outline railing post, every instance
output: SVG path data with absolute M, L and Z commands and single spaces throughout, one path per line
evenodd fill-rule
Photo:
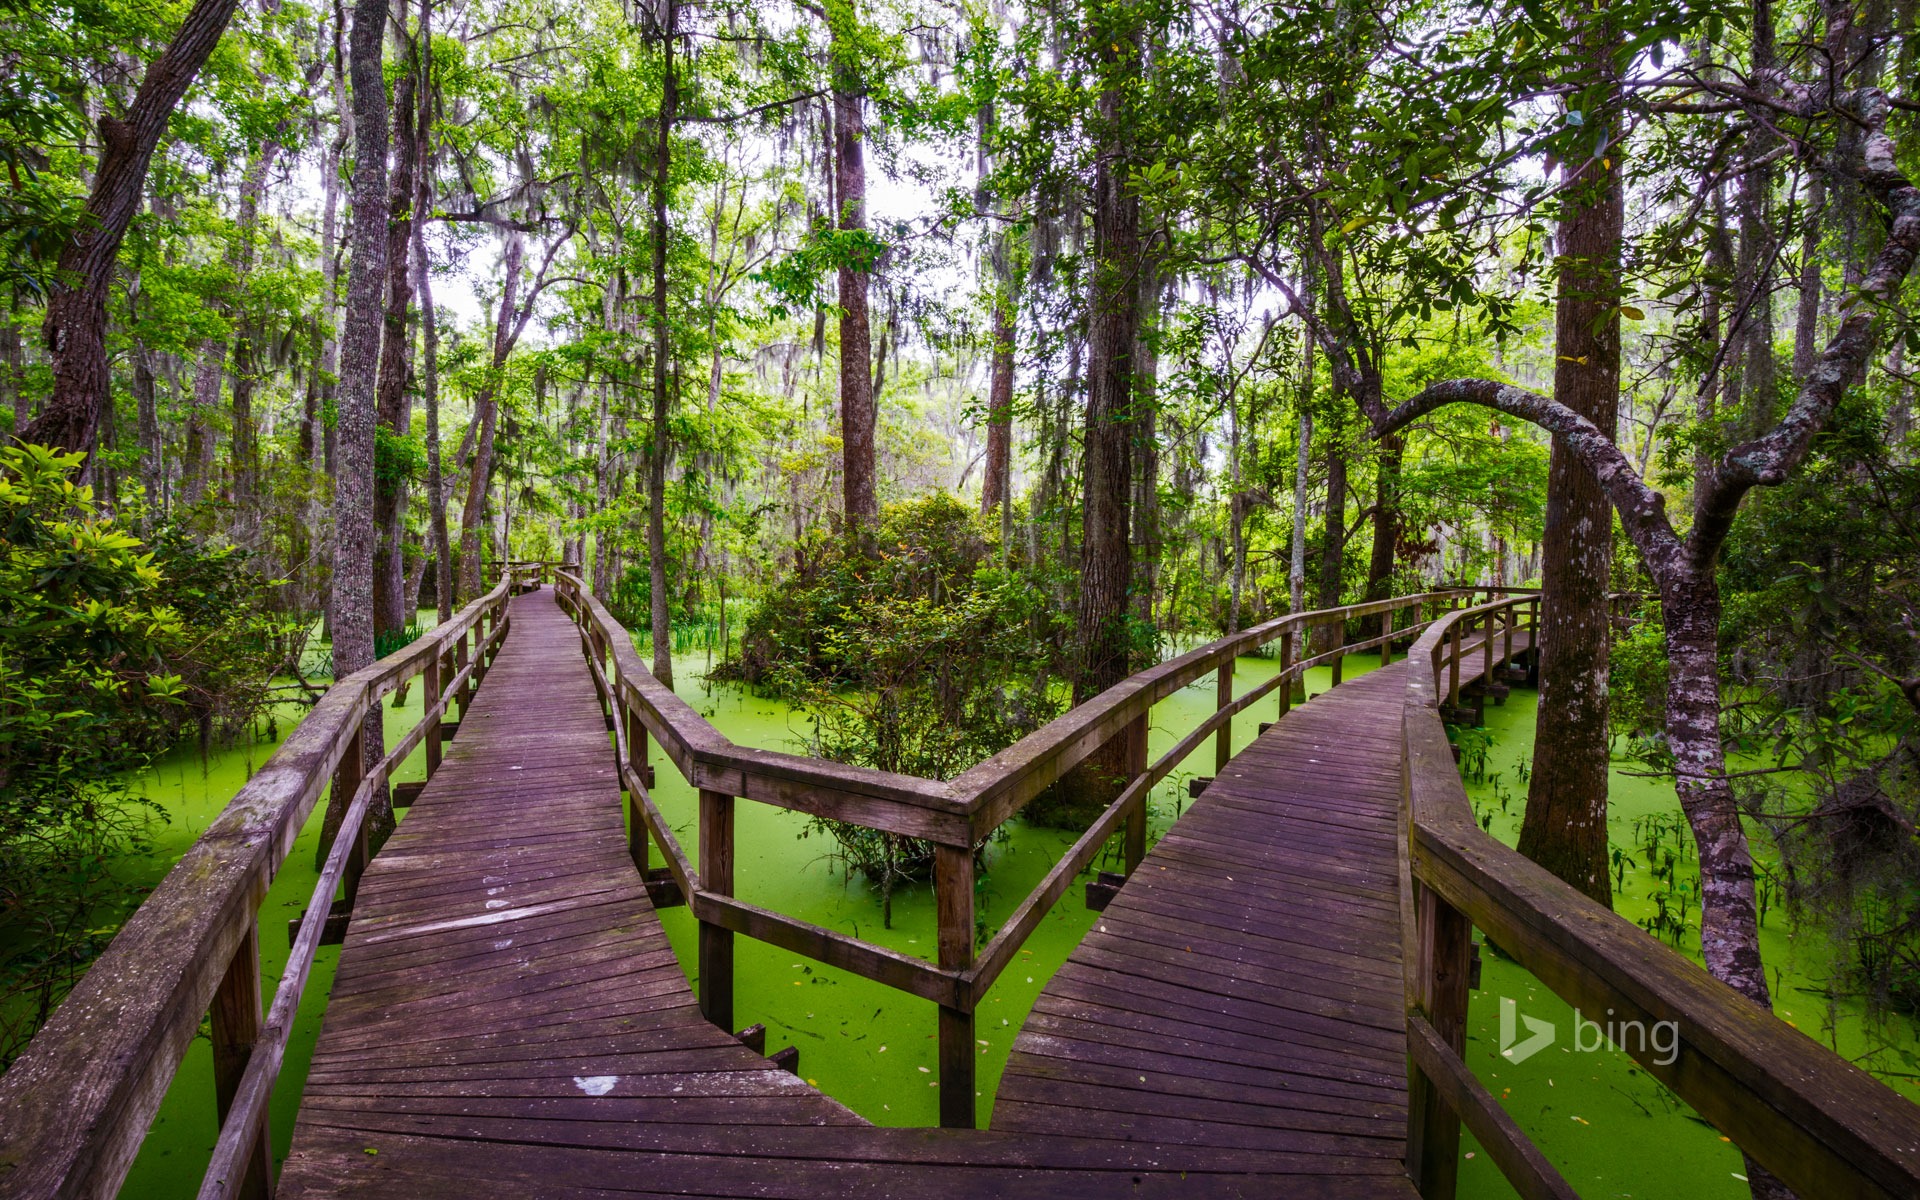
M 622 706 L 621 710 L 625 725 L 628 762 L 633 778 L 628 791 L 629 846 L 630 856 L 637 870 L 644 876 L 650 868 L 649 835 L 637 789 L 645 786 L 644 760 L 646 732 L 636 709 Z M 636 762 L 636 749 L 640 758 Z
M 699 792 L 699 861 L 700 889 L 720 895 L 733 894 L 734 840 L 734 796 L 703 789 Z M 710 1022 L 728 1032 L 733 1032 L 733 931 L 702 921 L 698 928 L 699 1001 L 702 1014 Z
M 466 671 L 471 662 L 468 635 L 464 632 L 454 639 L 453 651 L 455 672 L 457 676 Z M 456 697 L 462 720 L 466 715 L 473 691 L 473 675 L 467 675 L 460 683 Z
M 1284 677 L 1292 669 L 1293 655 L 1294 630 L 1290 628 L 1280 636 L 1280 674 Z M 1277 708 L 1278 718 L 1284 718 L 1290 711 L 1292 704 L 1293 682 L 1284 678 L 1277 689 L 1279 695 Z
M 964 971 L 972 965 L 974 948 L 974 862 L 971 848 L 935 845 L 935 885 L 937 910 L 939 964 L 944 971 Z M 973 1012 L 940 1004 L 938 1013 L 939 1105 L 942 1128 L 975 1128 L 976 1072 L 975 1020 Z
M 1490 611 L 1483 618 L 1483 667 L 1481 681 L 1483 697 L 1493 683 L 1495 635 L 1494 622 L 1496 614 Z
M 429 713 L 440 700 L 443 688 L 441 654 L 437 651 L 428 657 L 424 667 L 423 696 L 423 709 Z M 430 716 L 425 722 L 426 727 L 423 742 L 425 748 L 426 778 L 431 780 L 441 765 L 443 752 L 440 736 L 441 716 Z
M 1123 846 L 1124 868 L 1127 875 L 1131 875 L 1145 856 L 1147 824 L 1147 803 L 1151 789 L 1144 789 L 1126 815 Z M 1149 717 L 1144 712 L 1126 728 L 1128 786 L 1148 771 L 1148 743 Z
M 1465 620 L 1455 620 L 1449 632 L 1450 651 L 1449 656 L 1449 704 L 1457 708 L 1459 704 L 1460 682 L 1460 661 L 1462 654 L 1462 627 Z
M 1395 610 L 1389 609 L 1382 614 L 1382 641 L 1380 649 L 1381 667 L 1392 665 L 1392 644 Z
M 225 1126 L 243 1075 L 262 1030 L 263 1010 L 257 910 L 263 895 L 258 892 L 252 899 L 255 911 L 214 995 L 209 1014 L 218 1123 Z M 245 1174 L 240 1186 L 229 1194 L 241 1200 L 261 1200 L 273 1194 L 273 1175 L 268 1120 L 263 1113 L 246 1159 Z
M 1442 898 L 1415 880 L 1414 889 L 1417 954 L 1413 984 L 1415 1005 L 1455 1055 L 1464 1053 L 1471 946 L 1471 922 Z M 1409 1066 L 1407 1170 L 1423 1200 L 1453 1200 L 1458 1176 L 1460 1120 L 1422 1071 Z
M 1234 679 L 1237 657 L 1228 657 L 1216 671 L 1217 681 L 1216 713 L 1225 709 L 1232 703 L 1234 692 Z M 1216 772 L 1225 769 L 1232 756 L 1232 719 L 1228 718 L 1222 724 L 1215 736 L 1216 762 Z
M 1343 665 L 1344 655 L 1340 652 L 1345 648 L 1346 624 L 1344 616 L 1335 621 L 1336 636 L 1330 668 L 1330 687 L 1336 687 L 1343 681 Z
M 349 745 L 333 784 L 336 789 L 346 788 L 335 793 L 342 797 L 343 814 L 350 809 L 353 798 L 365 780 L 365 752 L 367 740 L 366 722 L 370 719 L 380 719 L 380 709 L 377 702 L 372 706 L 371 717 L 365 710 L 361 713 L 354 736 Z M 364 815 L 355 830 L 344 873 L 343 896 L 345 907 L 350 910 L 355 902 L 358 885 L 370 859 L 369 821 Z

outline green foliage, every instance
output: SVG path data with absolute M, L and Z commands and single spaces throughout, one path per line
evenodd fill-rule
M 268 704 L 267 678 L 285 652 L 287 623 L 260 615 L 261 583 L 235 551 L 207 548 L 172 530 L 145 543 L 97 510 L 92 492 L 70 479 L 78 458 L 28 444 L 0 448 L 0 1016 L 0 1063 L 12 1056 L 138 899 L 113 878 L 114 864 L 143 846 L 149 807 L 126 791 L 121 778 L 189 730 L 204 738 L 244 726 Z
M 427 465 L 425 445 L 420 438 L 410 435 L 396 434 L 384 425 L 375 424 L 374 471 L 376 480 L 390 486 L 411 482 L 424 477 Z
M 740 658 L 719 673 L 784 697 L 805 709 L 812 724 L 806 749 L 817 756 L 891 772 L 945 780 L 1011 744 L 1065 709 L 1057 674 L 1061 631 L 1044 592 L 1015 565 L 1002 565 L 996 530 L 952 496 L 938 494 L 886 508 L 877 531 L 849 536 L 818 535 L 796 546 L 788 582 L 768 595 L 747 623 Z M 931 866 L 932 844 L 818 818 L 809 827 L 834 838 L 845 862 L 878 885 L 886 905 L 897 883 L 925 877 Z

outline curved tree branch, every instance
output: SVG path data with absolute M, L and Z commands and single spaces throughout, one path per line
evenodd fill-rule
M 1534 424 L 1561 439 L 1562 445 L 1593 473 L 1607 493 L 1630 536 L 1663 587 L 1681 565 L 1684 548 L 1665 511 L 1664 497 L 1646 484 L 1620 447 L 1587 419 L 1549 397 L 1512 385 L 1484 379 L 1459 379 L 1432 385 L 1373 424 L 1376 439 L 1398 432 L 1413 421 L 1451 403 L 1468 403 L 1483 406 Z

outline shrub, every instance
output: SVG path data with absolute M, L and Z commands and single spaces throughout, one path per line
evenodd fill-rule
M 203 546 L 175 530 L 156 536 L 150 547 L 97 510 L 91 490 L 71 482 L 79 458 L 29 444 L 0 448 L 0 1016 L 0 1065 L 6 1064 L 82 972 L 137 900 L 138 893 L 116 879 L 113 867 L 140 848 L 156 809 L 130 794 L 120 780 L 191 729 L 206 740 L 245 729 L 270 700 L 269 677 L 281 658 L 286 620 L 264 616 L 260 580 L 234 551 Z

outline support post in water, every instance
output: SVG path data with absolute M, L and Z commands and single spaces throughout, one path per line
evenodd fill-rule
M 225 1126 L 243 1076 L 262 1031 L 263 1009 L 257 911 L 264 892 L 261 888 L 251 899 L 256 917 L 250 921 L 216 991 L 209 1012 L 217 1114 L 220 1125 Z M 271 1195 L 273 1175 L 268 1123 L 263 1113 L 247 1154 L 244 1179 L 232 1195 L 238 1200 L 264 1200 Z
M 463 632 L 454 641 L 454 665 L 456 676 L 465 671 L 471 661 L 469 643 L 467 634 Z M 473 689 L 473 677 L 470 673 L 462 681 L 458 690 L 457 700 L 461 716 L 464 717 L 469 707 Z
M 734 855 L 734 796 L 702 789 L 700 793 L 699 887 L 720 895 L 733 895 Z M 708 1021 L 729 1033 L 733 1032 L 733 931 L 702 921 L 698 927 L 699 1007 Z
M 1151 789 L 1143 788 L 1140 795 L 1127 813 L 1124 829 L 1123 853 L 1126 873 L 1130 876 L 1145 856 L 1147 813 L 1147 802 Z M 1145 712 L 1129 724 L 1124 735 L 1127 739 L 1127 765 L 1129 781 L 1145 776 L 1148 769 L 1148 741 L 1149 719 Z
M 1449 704 L 1457 709 L 1460 702 L 1460 661 L 1462 654 L 1462 628 L 1464 620 L 1454 622 L 1450 630 L 1449 647 Z
M 366 723 L 368 716 L 364 708 L 359 715 L 354 734 L 347 746 L 332 782 L 332 797 L 337 801 L 344 820 L 365 777 Z M 350 910 L 356 894 L 359 879 L 366 866 L 368 845 L 366 836 L 367 822 L 363 819 L 351 833 L 354 841 L 350 850 L 343 883 L 344 907 Z M 377 700 L 372 708 L 377 720 L 379 709 Z
M 1223 710 L 1233 701 L 1236 658 L 1228 657 L 1217 670 L 1217 699 L 1216 712 Z M 1227 718 L 1216 734 L 1216 774 L 1225 768 L 1232 756 L 1232 718 Z
M 630 856 L 636 868 L 644 878 L 650 867 L 649 833 L 638 789 L 646 785 L 644 764 L 646 733 L 636 709 L 620 706 L 626 729 L 627 765 L 632 773 L 632 785 L 628 790 L 628 839 Z
M 1414 893 L 1417 960 L 1413 966 L 1413 997 L 1415 1006 L 1456 1056 L 1464 1053 L 1472 927 L 1465 915 L 1416 880 Z M 1461 1120 L 1427 1076 L 1417 1068 L 1409 1068 L 1407 1170 L 1423 1200 L 1451 1200 L 1456 1194 Z
M 935 845 L 935 880 L 940 968 L 958 973 L 972 966 L 974 954 L 974 863 L 971 848 Z M 976 1077 L 975 1021 L 973 1011 L 940 1004 L 938 1020 L 939 1093 L 940 1124 L 945 1128 L 974 1128 Z
M 423 706 L 429 713 L 440 700 L 443 689 L 440 654 L 436 653 L 428 657 L 424 667 Z M 436 715 L 427 720 L 423 742 L 425 750 L 427 780 L 431 780 L 440 767 L 443 751 L 439 734 L 441 718 Z
M 1278 689 L 1277 716 L 1283 719 L 1290 711 L 1292 704 L 1293 682 L 1285 678 L 1292 668 L 1293 658 L 1294 631 L 1290 628 L 1280 636 L 1279 674 L 1283 677 Z

